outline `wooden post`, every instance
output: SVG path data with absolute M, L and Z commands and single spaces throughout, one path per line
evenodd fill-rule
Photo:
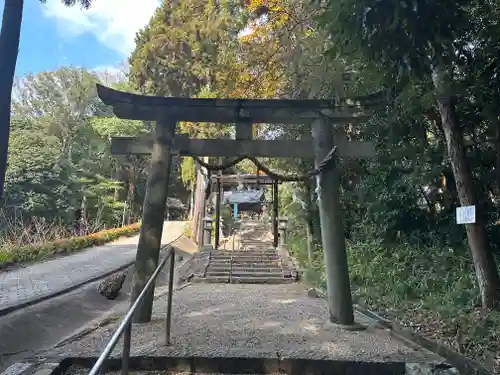
M 313 206 L 311 196 L 312 198 L 311 180 L 305 181 L 306 195 L 306 210 L 307 214 L 306 218 L 306 236 L 308 259 L 308 265 L 310 269 L 312 269 L 313 261 L 314 236 L 314 217 Z
M 165 205 L 164 220 L 170 221 L 170 211 L 168 203 L 168 194 L 167 194 L 166 203 Z M 173 164 L 172 161 L 172 157 L 171 155 L 171 160 L 168 164 L 167 174 L 168 178 L 167 184 L 170 186 L 170 178 Z M 167 193 L 168 193 L 168 187 L 167 189 Z
M 167 199 L 172 158 L 170 146 L 161 141 L 160 137 L 170 138 L 174 135 L 177 120 L 156 121 L 156 134 L 147 182 L 146 191 L 143 207 L 143 218 L 139 236 L 133 281 L 133 287 L 131 299 L 133 303 L 139 295 L 156 268 L 158 264 L 164 220 L 164 216 Z M 151 320 L 154 291 L 153 287 L 134 316 L 134 322 L 145 323 Z
M 318 204 L 321 224 L 321 233 L 326 270 L 328 302 L 331 322 L 346 325 L 354 325 L 354 319 L 345 241 L 340 198 L 340 181 L 335 166 L 317 175 L 317 183 L 319 190 L 319 200 Z M 315 147 L 315 162 L 316 166 L 321 162 L 334 146 L 333 131 L 332 126 L 321 119 L 316 119 L 312 127 L 313 140 Z
M 279 233 L 278 223 L 279 207 L 278 185 L 278 181 L 276 179 L 273 183 L 273 237 L 274 235 L 273 241 L 273 245 L 276 249 L 278 247 Z
M 197 207 L 197 223 L 196 221 L 197 226 L 195 230 L 197 234 L 196 236 L 199 250 L 201 251 L 203 244 L 204 237 L 203 232 L 203 219 L 206 214 L 205 189 L 205 182 L 202 171 L 203 166 L 196 164 L 198 165 L 197 186 L 197 193 L 195 196 L 195 204 Z M 203 161 L 207 163 L 209 160 L 209 158 L 204 156 Z
M 216 204 L 215 211 L 216 209 L 215 226 L 215 242 L 214 246 L 215 250 L 217 250 L 219 246 L 220 236 L 220 219 L 221 213 L 220 209 L 221 199 L 221 176 L 220 174 L 217 178 L 216 187 Z

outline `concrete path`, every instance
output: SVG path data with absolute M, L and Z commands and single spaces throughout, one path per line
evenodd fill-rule
M 138 236 L 124 238 L 108 244 L 91 248 L 69 256 L 59 258 L 8 272 L 0 273 L 0 316 L 15 310 L 59 294 L 131 264 L 135 259 Z M 167 244 L 178 237 L 183 233 L 185 221 L 171 221 L 164 224 L 162 244 Z

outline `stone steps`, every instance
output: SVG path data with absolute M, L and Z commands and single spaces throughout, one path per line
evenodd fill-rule
M 228 261 L 232 259 L 247 260 L 251 261 L 268 260 L 272 261 L 275 260 L 279 260 L 279 256 L 276 254 L 245 254 L 243 255 L 222 255 L 210 256 L 209 260 L 214 261 Z
M 274 277 L 270 276 L 266 277 L 256 277 L 236 276 L 232 276 L 230 282 L 230 283 L 235 284 L 280 284 L 291 283 L 295 280 L 282 277 L 284 276 Z
M 283 273 L 281 269 L 276 270 L 268 272 L 257 272 L 250 270 L 236 271 L 238 270 L 217 271 L 208 269 L 205 276 L 207 277 L 214 276 L 228 276 L 231 274 L 232 277 L 247 277 L 251 278 L 255 277 L 260 278 L 275 277 L 284 278 Z
M 226 262 L 222 262 L 218 261 L 220 262 L 212 262 L 210 263 L 210 267 L 226 268 L 231 267 L 231 263 L 233 268 L 239 268 L 237 267 L 244 268 L 280 268 L 281 266 L 280 262 L 275 261 L 253 262 L 232 262 L 232 263 L 228 261 Z
M 283 268 L 277 251 L 269 239 L 269 234 L 268 230 L 263 228 L 262 223 L 256 222 L 249 225 L 242 223 L 240 233 L 239 250 L 230 251 L 221 249 L 210 252 L 210 262 L 203 275 L 196 275 L 192 282 L 223 283 L 277 284 L 287 283 L 296 281 L 290 277 L 290 272 Z
M 295 280 L 281 276 L 254 277 L 240 276 L 236 276 L 230 277 L 228 274 L 223 276 L 207 276 L 203 278 L 194 278 L 193 281 L 195 283 L 217 283 L 248 284 L 280 284 L 291 283 Z
M 211 253 L 211 257 L 217 256 L 221 256 L 242 255 L 242 256 L 247 255 L 272 255 L 276 254 L 276 250 L 272 250 L 246 249 L 239 249 L 241 250 L 233 251 L 226 251 L 222 250 L 212 251 Z
M 268 273 L 277 272 L 281 273 L 282 271 L 281 267 L 277 266 L 273 267 L 266 266 L 268 267 L 252 267 L 250 266 L 246 267 L 242 267 L 218 266 L 214 266 L 210 265 L 207 269 L 207 272 L 227 272 L 232 271 L 233 273 L 238 272 L 253 272 Z
M 193 278 L 192 282 L 197 283 L 229 283 L 229 275 L 224 275 L 226 276 L 213 276 L 197 277 Z
M 237 263 L 245 262 L 249 263 L 267 261 L 279 261 L 278 257 L 276 256 L 267 256 L 263 255 L 265 256 L 236 256 L 238 257 L 232 256 L 234 257 L 226 256 L 221 256 L 215 257 L 210 259 L 211 262 L 219 262 L 223 261 Z
M 250 247 L 265 248 L 274 249 L 272 240 L 271 242 L 266 241 L 250 242 L 249 242 L 242 240 L 240 240 L 239 245 L 240 243 L 240 247 Z

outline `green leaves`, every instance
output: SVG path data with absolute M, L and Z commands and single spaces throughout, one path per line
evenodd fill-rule
M 139 185 L 144 161 L 137 159 L 129 160 L 131 166 L 124 181 L 115 181 L 116 165 L 123 160 L 116 160 L 110 153 L 110 137 L 121 135 L 133 136 L 149 130 L 149 125 L 141 122 L 120 120 L 114 117 L 99 117 L 109 115 L 109 109 L 105 108 L 96 95 L 95 84 L 98 76 L 79 68 L 64 67 L 54 72 L 45 72 L 24 77 L 16 83 L 8 169 L 6 186 L 7 196 L 7 206 L 15 206 L 23 209 L 27 216 L 40 216 L 52 219 L 63 219 L 67 222 L 73 222 L 84 204 L 88 220 L 101 220 L 108 225 L 115 225 L 122 222 L 123 204 L 119 199 L 121 194 L 114 194 L 122 190 L 127 180 Z M 135 202 L 135 195 L 131 203 Z
M 67 6 L 73 6 L 77 4 L 81 6 L 82 8 L 86 9 L 90 8 L 91 5 L 93 0 L 60 0 Z M 44 3 L 47 1 L 45 0 L 38 0 L 42 3 Z
M 223 75 L 227 67 L 228 56 L 225 50 L 237 40 L 238 33 L 243 27 L 238 18 L 233 16 L 230 10 L 239 7 L 237 3 L 230 1 L 221 2 L 190 0 L 176 4 L 166 1 L 158 9 L 149 24 L 136 36 L 136 48 L 129 59 L 131 67 L 130 74 L 132 83 L 138 88 L 145 92 L 157 95 L 182 96 L 196 96 L 207 84 L 211 90 L 216 90 L 218 83 L 218 75 Z
M 360 58 L 369 63 L 374 67 L 382 67 L 389 77 L 402 77 L 408 74 L 419 76 L 428 74 L 431 62 L 434 57 L 448 55 L 451 59 L 455 49 L 468 41 L 460 39 L 472 27 L 467 8 L 469 2 L 464 0 L 426 1 L 356 0 L 337 1 L 332 0 L 327 3 L 327 11 L 321 15 L 320 24 L 328 30 L 333 42 L 332 53 L 339 53 L 354 60 Z
M 94 117 L 90 119 L 90 124 L 93 130 L 102 137 L 106 139 L 107 138 L 118 136 L 135 136 L 141 133 L 146 133 L 147 129 L 144 123 L 140 121 L 127 120 L 123 120 L 116 117 Z

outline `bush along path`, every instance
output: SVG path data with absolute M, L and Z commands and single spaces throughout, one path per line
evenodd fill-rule
M 418 246 L 402 239 L 399 244 L 386 245 L 380 240 L 358 238 L 354 241 L 350 241 L 348 251 L 350 274 L 354 300 L 363 309 L 367 309 L 392 322 L 394 326 L 435 343 L 431 346 L 461 354 L 492 373 L 500 373 L 500 311 L 481 309 L 471 260 L 465 249 L 438 248 Z M 308 280 L 322 289 L 326 288 L 326 283 L 321 248 L 315 249 L 312 267 L 307 267 L 308 261 L 304 240 L 300 233 L 291 231 L 290 242 L 291 251 L 301 264 L 305 265 Z
M 130 225 L 101 231 L 83 236 L 79 236 L 56 240 L 45 243 L 35 244 L 18 247 L 8 247 L 0 249 L 0 271 L 7 269 L 14 268 L 18 265 L 34 262 L 46 260 L 62 255 L 66 255 L 95 246 L 102 245 L 116 240 L 122 237 L 128 237 L 138 235 L 141 226 L 137 223 Z
M 0 272 L 0 316 L 23 307 L 27 306 L 69 291 L 89 282 L 108 275 L 131 265 L 134 261 L 136 256 L 138 236 L 134 236 L 91 248 L 73 254 L 69 256 L 54 259 L 6 272 Z M 162 244 L 166 244 L 183 234 L 184 222 L 165 222 L 163 231 Z M 88 243 L 95 240 L 90 239 Z

